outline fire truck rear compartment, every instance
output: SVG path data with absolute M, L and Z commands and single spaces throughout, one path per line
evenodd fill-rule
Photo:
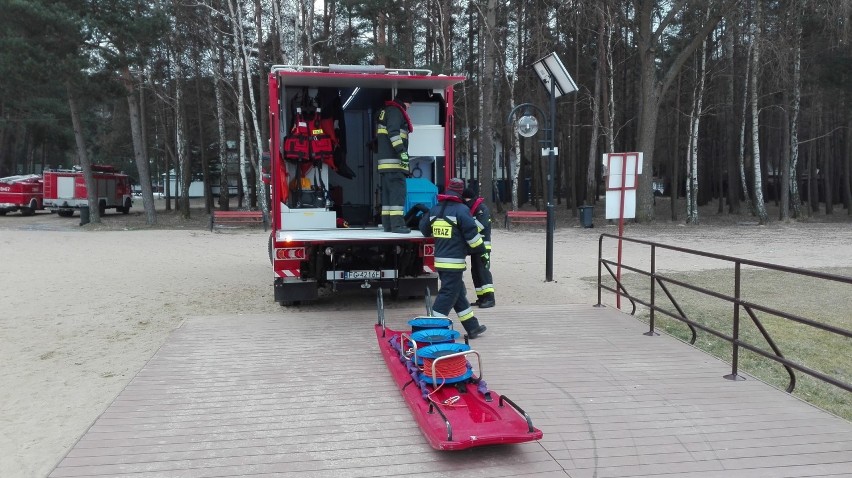
M 336 244 L 318 245 L 307 247 L 305 260 L 301 262 L 300 273 L 300 280 L 276 280 L 275 289 L 275 300 L 283 305 L 318 298 L 318 288 L 325 287 L 335 291 L 339 290 L 383 288 L 389 290 L 392 297 L 423 296 L 428 287 L 433 295 L 437 290 L 437 274 L 424 272 L 423 259 L 420 255 L 420 243 L 403 241 L 390 243 Z
M 423 262 L 418 253 L 419 243 L 400 242 L 398 243 L 365 243 L 335 244 L 313 247 L 309 252 L 315 260 L 303 263 L 302 277 L 317 280 L 320 286 L 330 286 L 337 290 L 351 286 L 361 287 L 365 282 L 379 284 L 393 284 L 397 278 L 414 277 L 421 275 L 423 270 Z M 351 278 L 359 273 L 363 276 L 361 278 Z M 381 273 L 379 277 L 375 277 L 376 271 Z

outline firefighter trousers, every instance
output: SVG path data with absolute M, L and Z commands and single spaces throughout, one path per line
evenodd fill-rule
M 490 271 L 486 266 L 485 262 L 480 255 L 473 254 L 471 257 L 471 272 L 477 298 L 480 298 L 486 294 L 490 293 L 494 293 L 493 277 Z
M 436 297 L 432 308 L 434 315 L 448 317 L 450 310 L 455 310 L 460 321 L 464 321 L 474 317 L 474 312 L 466 296 L 466 291 L 463 278 L 464 270 L 454 271 L 447 271 L 439 270 L 440 288 Z
M 406 181 L 405 175 L 402 171 L 394 170 L 389 171 L 380 171 L 381 199 L 382 208 L 381 211 L 381 219 L 385 231 L 404 227 L 404 207 L 407 194 Z

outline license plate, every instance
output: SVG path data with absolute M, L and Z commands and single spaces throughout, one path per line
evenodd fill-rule
M 380 279 L 381 275 L 380 271 L 374 270 L 356 270 L 352 271 L 348 271 L 344 272 L 344 280 L 353 279 Z

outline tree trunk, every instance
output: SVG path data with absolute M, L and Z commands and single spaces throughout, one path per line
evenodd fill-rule
M 612 30 L 612 18 L 609 11 L 609 5 L 604 5 L 606 21 L 606 69 L 607 87 L 604 88 L 604 103 L 605 107 L 604 126 L 606 138 L 606 153 L 612 153 L 615 149 L 614 124 L 616 115 L 615 110 L 614 69 L 613 59 Z
M 681 84 L 682 76 L 679 72 L 677 80 L 677 87 L 675 95 L 676 105 L 674 115 L 674 149 L 671 162 L 672 166 L 670 196 L 671 221 L 678 221 L 677 205 L 679 194 L 680 178 L 679 180 L 680 150 L 680 126 L 681 120 L 680 116 Z
M 241 70 L 248 85 L 248 93 L 250 104 L 250 112 L 255 134 L 255 162 L 254 166 L 255 176 L 255 187 L 261 210 L 264 214 L 268 213 L 269 209 L 267 204 L 264 184 L 262 180 L 261 165 L 263 139 L 261 129 L 259 122 L 259 112 L 256 104 L 249 60 L 249 53 L 246 48 L 246 41 L 244 33 L 242 29 L 242 18 L 239 6 L 235 8 L 231 7 L 237 21 L 234 29 L 235 36 L 240 47 L 240 51 L 238 55 L 241 59 Z M 261 79 L 260 89 L 263 91 L 263 82 Z M 257 41 L 260 42 L 260 33 L 259 31 Z M 259 77 L 264 77 L 261 71 Z M 229 6 L 233 5 L 229 0 Z
M 224 76 L 224 52 L 221 46 L 221 33 L 217 32 L 216 36 L 217 62 L 216 68 L 213 69 L 218 137 L 218 149 L 220 172 L 219 184 L 220 188 L 220 193 L 218 203 L 221 210 L 229 210 L 229 197 L 230 189 L 228 177 L 228 155 L 226 134 L 225 127 L 225 114 L 224 103 L 222 91 L 222 84 Z
M 832 135 L 828 131 L 828 125 L 824 123 L 824 115 L 821 115 L 819 125 L 817 132 L 827 131 L 823 137 L 823 144 L 824 144 L 822 157 L 823 171 L 822 179 L 824 192 L 824 210 L 826 215 L 833 215 L 833 205 L 834 201 L 833 186 L 834 179 L 832 147 L 831 139 Z M 830 114 L 827 110 L 825 114 Z
M 754 208 L 761 225 L 765 225 L 769 221 L 763 196 L 761 162 L 759 138 L 758 80 L 760 63 L 762 9 L 761 4 L 762 0 L 756 0 L 754 19 L 752 26 L 754 54 L 752 58 L 752 69 L 750 97 L 752 125 L 752 143 L 754 183 Z
M 135 162 L 142 192 L 143 205 L 146 215 L 146 224 L 151 225 L 156 224 L 157 220 L 153 194 L 150 178 L 151 178 L 150 166 L 146 152 L 140 110 L 140 105 L 136 100 L 135 90 L 136 80 L 130 71 L 129 66 L 124 66 L 121 71 L 122 80 L 127 93 L 128 109 L 132 142 Z
M 191 166 L 191 162 L 188 152 L 186 134 L 186 122 L 184 101 L 182 65 L 179 60 L 174 62 L 175 66 L 175 101 L 174 106 L 175 128 L 175 144 L 176 160 L 178 167 L 178 176 L 181 186 L 179 200 L 179 207 L 181 214 L 184 219 L 189 219 L 190 212 L 189 189 L 192 175 Z
M 752 60 L 753 42 L 750 42 L 746 60 L 746 68 L 743 85 L 742 118 L 739 135 L 738 162 L 740 185 L 745 202 L 750 205 L 750 210 L 752 215 L 756 215 L 754 205 L 751 201 L 747 180 L 745 167 L 746 157 L 746 143 L 745 139 L 746 119 L 746 114 L 748 102 L 749 88 L 748 89 Z
M 724 162 L 727 166 L 727 190 L 728 212 L 734 214 L 740 214 L 740 183 L 738 179 L 738 159 L 739 155 L 737 149 L 735 103 L 735 74 L 736 70 L 735 57 L 735 41 L 736 31 L 732 25 L 728 30 L 725 38 L 726 50 L 726 62 L 728 70 L 726 89 L 726 98 L 724 111 L 725 127 L 726 161 Z M 734 22 L 728 22 L 730 26 Z
M 783 144 L 781 162 L 779 169 L 781 174 L 780 185 L 780 193 L 779 220 L 784 221 L 788 221 L 790 217 L 789 205 L 790 183 L 790 117 L 788 108 L 784 108 L 782 114 L 784 127 L 782 131 Z M 789 99 L 786 90 L 783 96 L 785 105 L 789 104 Z
M 479 184 L 479 196 L 483 197 L 493 211 L 494 165 L 494 140 L 496 136 L 494 132 L 494 95 L 495 81 L 480 81 L 483 99 L 481 127 L 482 129 L 479 152 L 479 162 L 481 174 Z M 481 36 L 484 42 L 484 60 L 483 69 L 479 77 L 493 79 L 496 72 L 496 64 L 495 57 L 497 53 L 496 44 L 497 40 L 494 36 L 494 32 L 496 20 L 496 0 L 488 0 L 484 21 L 486 34 Z
M 849 108 L 847 107 L 846 109 L 848 117 L 847 118 L 846 138 L 845 142 L 846 148 L 846 153 L 842 159 L 843 165 L 843 181 L 842 185 L 843 195 L 843 201 L 847 211 L 847 215 L 852 215 L 852 115 L 849 114 Z
M 277 55 L 277 62 L 274 58 L 271 63 L 276 63 L 287 64 L 288 62 L 286 53 L 286 49 L 284 33 L 284 28 L 282 22 L 282 16 L 280 0 L 272 0 L 271 4 L 272 6 L 272 24 L 277 36 L 277 42 L 275 43 Z
M 97 188 L 93 177 L 91 164 L 87 153 L 87 149 L 83 132 L 82 122 L 75 93 L 69 80 L 66 79 L 66 89 L 68 96 L 69 110 L 72 122 L 77 150 L 77 154 L 82 170 L 84 179 L 87 189 L 87 199 L 90 216 L 90 222 L 95 223 L 101 223 L 98 202 Z
M 789 177 L 790 198 L 793 218 L 800 218 L 802 215 L 802 202 L 798 186 L 798 176 L 797 172 L 799 157 L 799 142 L 798 137 L 799 121 L 801 105 L 801 52 L 802 22 L 800 14 L 796 14 L 795 17 L 796 26 L 795 27 L 793 51 L 794 58 L 793 63 L 793 79 L 792 83 L 793 93 L 791 109 L 791 118 L 789 126 L 790 130 L 790 154 Z
M 689 44 L 683 47 L 665 71 L 661 73 L 657 71 L 659 42 L 665 31 L 680 11 L 688 2 L 680 2 L 664 13 L 665 17 L 660 19 L 656 8 L 658 2 L 647 1 L 634 3 L 639 7 L 636 15 L 638 20 L 637 45 L 640 62 L 639 130 L 639 151 L 644 153 L 645 173 L 638 176 L 636 221 L 654 221 L 655 216 L 652 183 L 657 123 L 661 102 L 685 62 L 694 53 L 717 24 L 726 10 L 735 3 L 735 0 L 727 0 L 717 3 L 719 8 L 713 18 L 708 19 Z
M 243 207 L 246 203 L 247 198 L 246 196 L 249 192 L 248 180 L 246 174 L 247 163 L 246 152 L 247 130 L 246 132 L 247 125 L 245 115 L 244 75 L 242 69 L 242 61 L 238 60 L 236 70 L 236 80 L 238 87 L 237 103 L 238 117 L 238 126 L 239 134 L 238 145 L 240 182 L 241 188 L 238 200 L 238 207 Z
M 196 119 L 198 127 L 198 139 L 200 159 L 202 168 L 203 189 L 205 212 L 210 215 L 213 206 L 212 187 L 211 182 L 209 165 L 207 155 L 207 145 L 204 134 L 204 127 L 202 109 L 201 84 L 202 75 L 201 72 L 201 62 L 199 57 L 197 57 L 196 70 L 196 77 L 194 83 L 195 87 L 196 111 Z
M 818 212 L 819 208 L 818 153 L 818 144 L 816 140 L 809 141 L 808 154 L 808 167 L 809 171 L 808 180 L 808 200 L 810 213 L 813 215 Z M 813 131 L 819 131 L 818 127 L 814 127 L 814 124 L 817 123 L 816 119 L 821 113 L 819 104 L 816 104 L 816 110 L 812 115 L 813 118 L 810 125 Z
M 594 86 L 594 91 L 591 100 L 590 107 L 592 111 L 592 127 L 589 144 L 589 154 L 587 164 L 586 175 L 585 199 L 584 204 L 589 205 L 594 205 L 596 194 L 596 177 L 595 173 L 596 169 L 598 153 L 597 149 L 600 125 L 600 115 L 599 113 L 603 103 L 601 100 L 602 92 L 602 70 L 606 68 L 605 52 L 606 44 L 605 40 L 606 30 L 606 18 L 602 9 L 599 11 L 598 40 L 598 54 L 595 71 Z
M 691 224 L 699 224 L 698 197 L 699 178 L 698 173 L 698 139 L 700 120 L 702 114 L 705 79 L 706 50 L 706 39 L 698 53 L 699 54 L 696 78 L 696 84 L 692 109 L 690 117 L 690 126 L 687 162 L 687 187 L 686 192 L 687 200 L 686 223 Z

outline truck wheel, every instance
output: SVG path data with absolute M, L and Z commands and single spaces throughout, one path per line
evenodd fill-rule
M 128 214 L 130 210 L 131 206 L 131 202 L 130 198 L 126 198 L 124 202 L 124 206 L 117 209 L 123 214 Z
M 269 237 L 268 246 L 268 254 L 271 265 L 273 262 L 273 238 L 274 232 L 271 232 Z
M 284 300 L 286 301 L 281 301 L 280 304 L 282 307 L 295 306 L 301 305 L 301 301 L 295 300 L 297 301 L 292 301 Z
M 22 215 L 25 216 L 29 216 L 33 215 L 38 207 L 38 203 L 35 199 L 31 199 L 30 203 L 29 203 L 28 207 L 22 207 L 20 210 Z
M 4 210 L 0 210 L 0 216 L 5 216 L 8 211 Z

